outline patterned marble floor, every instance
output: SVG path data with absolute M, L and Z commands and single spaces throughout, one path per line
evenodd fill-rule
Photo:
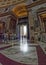
M 13 46 L 13 48 L 11 47 L 0 52 L 2 53 L 2 54 L 9 58 L 13 60 L 21 63 L 26 64 L 38 65 L 38 59 L 36 49 L 35 47 L 31 47 L 27 48 L 30 50 L 26 52 L 23 52 L 19 50 L 19 46 Z
M 31 47 L 33 46 L 29 47 L 27 41 L 27 40 L 22 41 L 22 39 L 19 43 L 21 44 L 15 44 L 15 45 L 14 47 L 12 43 L 12 47 L 6 49 L 1 51 L 0 52 L 1 53 L 7 57 L 13 60 L 21 63 L 26 64 L 38 65 L 38 59 L 36 49 L 36 47 Z
M 2 64 L 2 65 L 9 65 L 10 64 L 10 65 L 46 65 L 46 55 L 45 56 L 42 50 L 39 46 L 36 47 L 35 45 L 31 45 L 31 43 L 28 43 L 26 39 L 24 39 L 23 41 L 21 40 L 19 42 L 15 42 L 13 43 L 12 41 L 10 44 L 13 44 L 9 47 L 8 48 L 6 47 L 6 48 L 3 48 L 0 50 L 0 65 Z M 15 43 L 15 44 L 14 44 Z

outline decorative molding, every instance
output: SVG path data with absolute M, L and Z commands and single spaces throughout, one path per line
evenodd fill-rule
M 37 12 L 38 13 L 46 11 L 46 7 L 42 7 L 38 9 Z
M 0 8 L 8 7 L 8 6 L 20 4 L 25 3 L 25 5 L 28 0 L 3 0 L 5 1 L 1 0 L 0 3 Z M 31 8 L 37 5 L 39 5 L 45 3 L 46 3 L 46 0 L 39 0 L 32 3 L 31 1 L 31 4 L 27 6 L 27 8 Z
M 24 1 L 26 0 L 3 0 L 5 1 L 2 0 L 0 3 L 0 8 L 5 7 L 12 5 L 15 5 L 26 2 L 28 0 Z
M 14 7 L 10 6 L 10 7 L 7 7 L 7 8 L 5 7 L 5 8 L 2 8 L 0 9 L 0 17 L 2 17 L 2 16 L 7 16 L 7 15 L 12 14 L 9 9 L 11 9 L 12 10 L 12 8 L 15 7 L 13 6 Z M 31 9 L 32 7 L 35 7 L 36 5 L 39 5 L 43 3 L 46 3 L 46 0 L 40 0 L 40 1 L 37 1 L 29 5 L 27 5 L 26 7 L 28 11 L 28 9 Z M 46 10 L 46 6 L 45 9 L 43 8 L 43 10 Z M 12 7 L 12 8 L 10 8 L 10 7 Z M 13 15 L 15 16 L 14 14 Z M 2 11 L 4 11 L 2 12 Z M 37 3 L 37 4 L 36 3 Z M 17 17 L 17 16 L 16 17 Z
M 27 6 L 27 8 L 31 8 L 41 4 L 46 3 L 46 0 L 41 0 L 37 1 Z
M 10 12 L 5 12 L 7 13 L 1 13 L 0 16 L 1 17 L 5 16 L 10 15 Z

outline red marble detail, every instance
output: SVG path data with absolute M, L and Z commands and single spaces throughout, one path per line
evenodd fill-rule
M 46 56 L 44 52 L 43 51 L 40 46 L 35 47 L 37 48 L 38 60 L 39 65 L 46 65 Z

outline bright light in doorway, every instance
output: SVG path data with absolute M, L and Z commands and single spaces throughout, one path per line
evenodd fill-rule
M 28 34 L 27 33 L 27 26 L 24 26 L 24 35 Z

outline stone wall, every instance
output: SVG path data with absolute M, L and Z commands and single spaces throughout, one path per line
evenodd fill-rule
M 33 21 L 34 27 L 34 36 L 36 41 L 38 41 L 38 38 L 40 38 L 40 30 L 41 32 L 40 27 L 40 21 L 38 20 L 37 13 L 38 9 L 43 8 L 45 8 L 46 7 L 46 3 L 40 5 L 33 7 L 32 7 L 30 12 L 32 12 L 33 18 L 34 23 Z M 44 36 L 44 39 L 46 38 L 46 36 L 45 38 L 46 34 L 45 34 L 41 36 L 43 38 Z M 31 17 L 29 18 L 31 19 Z M 31 22 L 31 20 L 29 21 Z M 31 16 L 31 15 L 30 14 L 30 16 Z M 41 24 L 42 24 L 42 23 L 41 22 Z M 31 24 L 30 23 L 30 25 L 31 25 Z M 31 35 L 31 34 L 30 33 L 30 35 Z M 44 40 L 44 41 L 45 41 L 46 40 Z
M 0 17 L 0 21 L 5 22 L 6 29 L 8 30 L 9 28 L 9 24 L 10 20 L 9 16 L 11 15 L 6 15 L 8 16 Z

